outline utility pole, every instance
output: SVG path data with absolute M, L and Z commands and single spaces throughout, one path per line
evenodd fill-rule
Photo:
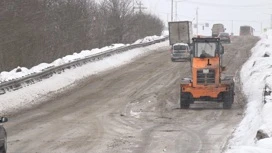
M 232 22 L 232 34 L 234 34 L 233 29 L 233 19 Z
M 147 9 L 147 8 L 142 6 L 145 5 L 140 1 L 141 2 L 136 1 L 136 5 L 137 3 L 138 7 L 133 7 L 133 12 L 135 8 L 136 9 L 139 9 L 139 11 L 141 14 L 143 9 Z M 133 2 L 134 4 L 134 1 Z
M 178 19 L 177 7 L 178 3 L 179 2 L 175 1 L 175 21 L 179 20 Z
M 263 31 L 263 23 L 261 21 L 261 34 Z
M 175 0 L 171 0 L 171 21 L 173 21 L 173 1 Z
M 198 34 L 198 8 L 197 6 L 196 13 L 196 29 L 197 27 L 196 31 L 197 36 Z
M 270 16 L 270 23 L 271 21 L 270 25 L 271 30 L 272 28 L 272 13 Z

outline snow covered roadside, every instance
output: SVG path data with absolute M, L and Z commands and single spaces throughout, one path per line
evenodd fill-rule
M 272 30 L 266 32 L 262 38 L 256 45 L 252 50 L 252 55 L 249 59 L 243 66 L 240 74 L 242 85 L 243 91 L 248 101 L 246 109 L 244 118 L 238 127 L 235 131 L 232 138 L 229 143 L 227 153 L 271 153 L 272 151 L 272 95 L 270 91 L 272 90 Z M 268 90 L 267 91 L 268 95 L 264 97 L 264 90 L 266 86 Z
M 25 87 L 19 90 L 11 92 L 7 92 L 6 94 L 0 96 L 0 110 L 1 114 L 5 114 L 17 111 L 24 108 L 28 108 L 40 103 L 49 98 L 58 92 L 62 92 L 62 89 L 66 89 L 73 86 L 78 81 L 85 78 L 98 73 L 115 68 L 133 61 L 138 57 L 146 55 L 149 53 L 153 53 L 157 50 L 162 47 L 168 46 L 168 40 L 163 42 L 159 43 L 145 47 L 135 49 L 111 56 L 102 60 L 90 63 L 74 69 L 68 70 L 60 74 L 55 75 L 50 78 L 37 83 L 30 86 Z
M 0 72 L 0 83 L 3 82 L 8 81 L 19 78 L 29 75 L 41 72 L 49 68 L 56 67 L 67 63 L 86 58 L 93 55 L 122 47 L 129 46 L 129 44 L 113 44 L 109 46 L 108 46 L 98 49 L 98 48 L 90 50 L 84 50 L 79 53 L 75 53 L 71 55 L 68 55 L 64 57 L 57 59 L 51 63 L 42 63 L 29 69 L 24 67 L 18 67 L 14 69 L 9 72 L 3 71 L 4 72 Z M 152 36 L 148 36 L 142 39 L 140 39 L 133 43 L 134 44 L 138 44 L 145 43 L 156 40 L 164 38 L 167 36 L 167 33 L 163 31 L 162 36 L 155 36 L 157 35 Z
M 25 76 L 30 74 L 42 72 L 42 71 L 47 69 L 48 68 L 59 66 L 67 63 L 72 62 L 76 60 L 82 59 L 92 55 L 106 51 L 111 49 L 115 49 L 121 47 L 126 46 L 128 45 L 122 44 L 112 44 L 114 45 L 104 47 L 99 49 L 98 48 L 90 50 L 84 50 L 79 53 L 75 53 L 71 55 L 68 55 L 62 58 L 57 59 L 51 63 L 42 63 L 33 67 L 30 69 L 28 69 L 24 67 L 18 67 L 14 69 L 9 72 L 4 71 L 0 73 L 0 83 L 2 82 L 11 80 Z

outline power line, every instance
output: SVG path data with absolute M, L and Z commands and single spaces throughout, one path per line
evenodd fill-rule
M 230 7 L 235 8 L 233 7 L 238 8 L 266 8 L 271 6 L 272 4 L 272 3 L 263 4 L 259 4 L 245 5 L 231 5 L 227 4 L 211 3 L 200 2 L 196 1 L 187 0 L 183 2 L 190 3 L 199 5 L 203 5 L 217 7 Z
M 242 22 L 249 22 L 256 23 L 265 22 L 268 20 L 258 20 L 260 21 L 256 20 L 227 20 L 217 19 L 219 20 L 213 19 L 207 19 L 203 18 L 205 19 L 201 19 L 201 21 L 209 21 L 213 22 L 224 21 L 229 21 Z
M 222 21 L 225 22 L 223 21 L 228 22 L 230 21 L 235 22 L 248 22 L 257 23 L 264 22 L 268 22 L 268 20 L 241 20 L 237 19 L 239 20 L 225 19 L 208 19 L 202 18 L 197 20 L 201 21 L 205 21 L 216 22 Z M 189 19 L 195 19 L 195 17 L 183 15 L 184 14 L 176 14 L 179 16 L 185 17 Z M 168 14 L 170 13 L 159 12 L 159 13 Z

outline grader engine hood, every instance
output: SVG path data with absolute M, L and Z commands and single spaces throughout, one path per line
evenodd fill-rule
M 220 61 L 219 57 L 213 57 L 211 58 L 193 58 L 192 63 L 192 74 L 194 79 L 193 80 L 193 86 L 218 86 L 220 82 L 219 83 L 220 73 Z

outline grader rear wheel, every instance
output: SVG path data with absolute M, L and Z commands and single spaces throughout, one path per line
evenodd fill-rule
M 180 108 L 183 109 L 188 109 L 190 105 L 190 95 L 187 93 L 185 93 L 181 92 L 180 95 Z
M 232 105 L 234 101 L 234 85 L 231 86 L 229 91 L 224 93 L 223 96 L 223 109 L 231 109 Z

